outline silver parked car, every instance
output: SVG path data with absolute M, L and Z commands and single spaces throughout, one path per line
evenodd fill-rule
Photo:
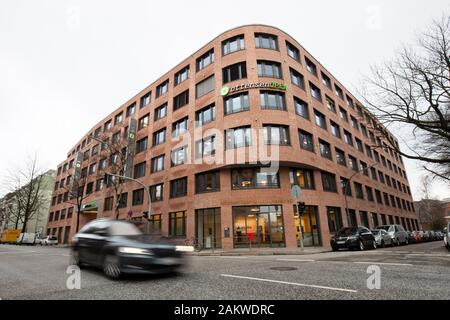
M 409 242 L 409 238 L 408 234 L 403 227 L 403 226 L 395 224 L 391 224 L 393 225 L 383 225 L 376 228 L 378 229 L 382 229 L 386 231 L 389 235 L 394 244 L 398 246 L 402 244 L 403 244 L 407 245 Z
M 372 232 L 375 237 L 376 243 L 377 241 L 377 246 L 382 247 L 388 246 L 392 246 L 395 244 L 394 243 L 391 237 L 388 233 L 388 232 L 383 229 L 379 229 L 375 230 L 372 230 Z

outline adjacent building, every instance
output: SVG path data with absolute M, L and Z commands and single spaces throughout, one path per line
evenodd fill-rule
M 330 236 L 343 226 L 360 225 L 371 227 L 391 223 L 401 224 L 410 230 L 419 228 L 408 180 L 402 157 L 392 150 L 374 128 L 381 125 L 341 83 L 291 36 L 277 28 L 263 25 L 248 25 L 224 32 L 100 121 L 76 143 L 58 167 L 46 233 L 56 234 L 66 241 L 75 233 L 77 209 L 67 201 L 77 168 L 86 180 L 83 190 L 86 196 L 80 215 L 80 226 L 97 217 L 114 217 L 114 191 L 102 178 L 117 161 L 117 155 L 106 154 L 104 144 L 127 141 L 122 153 L 127 155 L 127 172 L 151 189 L 152 205 L 149 221 L 150 227 L 165 236 L 195 239 L 205 248 L 221 248 L 258 247 L 298 247 L 301 227 L 305 246 L 328 246 Z M 137 183 L 125 182 L 120 200 L 120 219 L 143 219 L 148 209 L 148 201 L 144 187 Z M 305 212 L 299 216 L 291 192 L 293 184 L 301 187 L 301 200 L 305 205 Z

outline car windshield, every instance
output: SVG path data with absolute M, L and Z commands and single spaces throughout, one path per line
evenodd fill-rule
M 351 228 L 344 228 L 340 230 L 339 231 L 337 234 L 339 236 L 346 236 L 351 235 L 357 233 L 357 228 L 353 227 L 349 227 Z
M 385 225 L 387 226 L 382 226 L 378 228 L 381 229 L 382 229 L 386 231 L 389 231 L 390 227 L 389 225 Z
M 114 222 L 110 227 L 110 234 L 113 236 L 127 236 L 140 235 L 143 233 L 134 225 L 129 223 L 119 222 Z
M 57 240 L 57 237 L 53 236 L 49 237 L 49 240 Z
M 376 235 L 380 234 L 381 230 L 372 230 L 371 232 L 375 235 Z

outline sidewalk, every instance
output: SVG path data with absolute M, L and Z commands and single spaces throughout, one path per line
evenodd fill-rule
M 194 252 L 189 255 L 196 256 L 254 256 L 277 255 L 305 255 L 322 253 L 331 251 L 331 248 L 323 247 L 318 247 L 314 248 L 304 248 L 303 250 L 300 248 L 295 249 L 287 248 L 251 248 L 253 249 L 245 248 L 225 250 L 220 249 L 214 250 L 202 250 L 198 252 Z

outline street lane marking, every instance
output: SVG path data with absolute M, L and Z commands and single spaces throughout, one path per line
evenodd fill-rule
M 11 251 L 9 252 L 0 252 L 0 254 L 24 254 L 33 253 L 37 253 L 37 251 Z
M 250 277 L 233 275 L 225 274 L 221 274 L 221 276 L 231 278 L 244 279 L 257 281 L 274 283 L 290 285 L 313 288 L 330 290 L 335 291 L 340 291 L 353 293 L 357 293 L 359 291 L 355 290 L 339 288 L 324 286 L 312 285 L 304 284 L 293 282 L 289 282 L 276 280 L 259 278 Z
M 315 262 L 315 260 L 301 259 L 276 259 L 277 261 L 281 261 L 296 262 Z
M 236 259 L 246 259 L 249 257 L 245 256 L 218 256 L 221 258 Z
M 373 261 L 363 261 L 361 262 L 354 262 L 352 263 L 359 264 L 363 264 L 380 265 L 385 265 L 402 266 L 413 266 L 413 264 L 399 263 L 388 263 Z

